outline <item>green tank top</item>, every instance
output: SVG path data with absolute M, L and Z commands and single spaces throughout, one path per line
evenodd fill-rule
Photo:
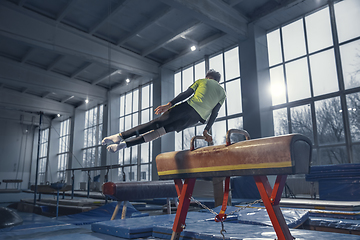
M 199 115 L 206 121 L 211 114 L 214 107 L 219 103 L 222 105 L 226 97 L 225 91 L 218 82 L 212 79 L 199 79 L 189 87 L 194 90 L 194 95 L 187 101 L 190 106 L 194 108 Z

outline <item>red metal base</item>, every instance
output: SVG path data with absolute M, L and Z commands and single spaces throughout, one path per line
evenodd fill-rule
M 278 175 L 273 189 L 272 189 L 266 176 L 254 176 L 255 181 L 263 202 L 265 206 L 275 231 L 279 240 L 292 240 L 295 238 L 291 234 L 289 229 L 286 223 L 280 208 L 279 204 L 284 186 L 286 181 L 287 175 Z
M 184 183 L 183 185 L 181 179 L 176 179 L 174 180 L 178 194 L 181 192 L 179 200 L 179 203 L 176 214 L 172 230 L 174 231 L 172 232 L 180 233 L 185 227 L 185 222 L 192 195 L 196 179 L 197 178 L 192 178 L 188 179 L 185 179 Z
M 278 175 L 273 189 L 272 189 L 266 176 L 254 176 L 255 181 L 263 202 L 265 206 L 275 231 L 279 240 L 293 240 L 294 238 L 291 234 L 289 229 L 286 223 L 280 208 L 279 204 L 287 176 L 288 175 Z M 184 179 L 184 184 L 181 179 L 176 179 L 174 180 L 177 192 L 179 196 L 179 203 L 176 214 L 172 230 L 173 230 L 172 240 L 179 239 L 181 233 L 185 227 L 185 222 L 188 210 L 196 179 L 197 178 L 192 178 L 188 179 Z M 222 209 L 219 215 L 219 220 L 226 218 L 225 212 L 226 208 L 225 197 L 227 201 L 228 190 L 225 189 L 224 199 Z M 230 179 L 229 177 L 226 180 L 228 183 Z

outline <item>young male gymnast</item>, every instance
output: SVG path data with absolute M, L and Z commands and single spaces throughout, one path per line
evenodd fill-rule
M 102 145 L 111 144 L 107 146 L 108 151 L 112 152 L 116 152 L 124 148 L 155 140 L 156 139 L 167 133 L 175 131 L 179 132 L 189 127 L 193 126 L 199 122 L 204 123 L 208 120 L 203 132 L 206 142 L 212 142 L 212 137 L 208 132 L 217 117 L 219 110 L 226 98 L 226 93 L 219 83 L 221 77 L 220 73 L 210 68 L 204 79 L 199 79 L 194 83 L 185 91 L 181 93 L 168 103 L 164 105 L 159 106 L 154 110 L 157 115 L 162 114 L 161 116 L 147 123 L 139 125 L 126 131 L 106 137 L 102 141 Z M 187 101 L 181 102 L 186 99 L 189 99 Z

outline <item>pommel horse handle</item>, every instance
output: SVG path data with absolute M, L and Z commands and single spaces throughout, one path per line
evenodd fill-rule
M 190 151 L 196 150 L 195 149 L 195 140 L 201 139 L 205 139 L 203 140 L 207 139 L 203 136 L 198 136 L 200 135 L 196 136 L 192 137 L 192 138 L 190 142 Z M 210 145 L 213 145 L 213 140 L 211 143 L 210 141 Z
M 250 140 L 250 136 L 248 132 L 245 130 L 235 129 L 231 129 L 227 132 L 226 137 L 226 146 L 232 145 L 231 144 L 231 140 L 230 138 L 232 133 L 236 133 L 241 134 L 245 136 L 246 140 Z

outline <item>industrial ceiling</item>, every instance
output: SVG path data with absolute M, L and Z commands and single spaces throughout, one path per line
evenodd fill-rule
M 0 106 L 1 118 L 6 118 L 13 110 L 35 113 L 41 111 L 48 115 L 57 114 L 71 116 L 75 108 L 87 108 L 106 101 L 109 93 L 120 94 L 158 77 L 160 67 L 176 70 L 226 49 L 234 46 L 247 38 L 248 24 L 252 23 L 269 30 L 297 18 L 326 4 L 327 0 L 112 0 L 0 0 Z M 189 50 L 192 45 L 198 48 L 194 51 Z M 85 99 L 89 99 L 89 104 L 85 104 Z

